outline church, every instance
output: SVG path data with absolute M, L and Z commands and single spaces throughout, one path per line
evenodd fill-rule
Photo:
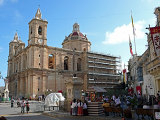
M 29 97 L 34 98 L 37 96 L 45 94 L 47 91 L 67 93 L 66 82 L 74 77 L 79 79 L 81 84 L 81 89 L 86 92 L 89 88 L 94 87 L 105 90 L 110 89 L 115 89 L 118 84 L 122 76 L 118 72 L 118 65 L 120 61 L 120 57 L 95 52 L 91 52 L 91 43 L 88 39 L 87 36 L 81 33 L 79 23 L 74 23 L 72 32 L 67 36 L 65 38 L 62 44 L 62 48 L 53 47 L 47 45 L 47 27 L 48 21 L 42 19 L 42 15 L 39 7 L 35 16 L 29 23 L 29 31 L 28 46 L 25 46 L 25 43 L 19 38 L 16 32 L 14 38 L 9 44 L 8 69 L 8 73 L 7 77 L 9 81 L 9 86 L 10 96 L 17 97 Z

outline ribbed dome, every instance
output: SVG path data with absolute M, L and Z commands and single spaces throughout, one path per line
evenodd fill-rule
M 86 35 L 84 35 L 80 32 L 79 25 L 80 24 L 76 23 L 73 25 L 73 29 L 71 34 L 69 34 L 68 38 L 76 37 L 79 38 L 84 38 L 82 39 L 86 38 Z
M 71 33 L 68 37 L 74 37 L 75 36 L 85 38 L 87 36 L 85 35 L 84 35 L 80 32 L 75 32 Z

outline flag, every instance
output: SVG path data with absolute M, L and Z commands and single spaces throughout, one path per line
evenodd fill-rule
M 123 70 L 123 81 L 126 85 L 127 79 L 127 72 L 125 68 Z
M 154 28 L 150 28 L 150 32 L 153 44 L 155 52 L 156 55 L 159 56 L 160 56 L 160 27 L 152 27 Z
M 134 37 L 135 35 L 135 30 L 133 20 L 132 13 L 131 15 L 132 24 L 133 32 Z
M 130 38 L 130 35 L 129 37 L 129 42 L 130 52 L 133 57 L 132 45 Z

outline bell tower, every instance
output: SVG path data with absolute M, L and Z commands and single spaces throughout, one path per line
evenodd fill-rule
M 34 44 L 43 45 L 47 45 L 47 26 L 48 22 L 47 21 L 42 19 L 42 15 L 40 10 L 39 7 L 36 13 L 35 18 L 34 18 L 28 23 L 29 25 L 29 36 L 28 45 L 36 45 Z

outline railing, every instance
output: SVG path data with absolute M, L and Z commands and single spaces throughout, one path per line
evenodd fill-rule
M 88 61 L 88 63 L 92 63 L 99 64 L 107 65 L 114 66 L 119 66 L 116 64 L 112 64 L 108 63 L 100 62 Z
M 109 54 L 100 53 L 100 52 L 89 51 L 88 54 L 94 54 L 107 56 L 116 58 L 120 58 L 120 57 Z
M 150 62 L 149 62 L 147 66 L 147 70 L 150 71 L 150 70 L 155 68 L 159 66 L 160 66 L 160 57 L 158 57 L 156 58 Z
M 101 82 L 94 82 L 96 81 L 90 82 L 89 80 L 89 83 L 93 84 L 94 83 L 108 84 L 114 84 L 118 85 L 120 83 L 114 82 L 105 82 L 99 81 Z
M 115 68 L 111 68 L 105 67 L 93 66 L 88 66 L 90 68 L 94 68 L 103 69 L 114 70 L 118 70 Z
M 108 76 L 119 77 L 121 75 L 116 74 L 112 74 L 100 73 L 90 73 L 90 72 L 87 74 L 92 75 L 97 75 L 104 76 Z
M 88 58 L 96 59 L 109 61 L 120 62 L 114 59 L 110 59 L 98 57 L 92 56 L 88 56 Z

